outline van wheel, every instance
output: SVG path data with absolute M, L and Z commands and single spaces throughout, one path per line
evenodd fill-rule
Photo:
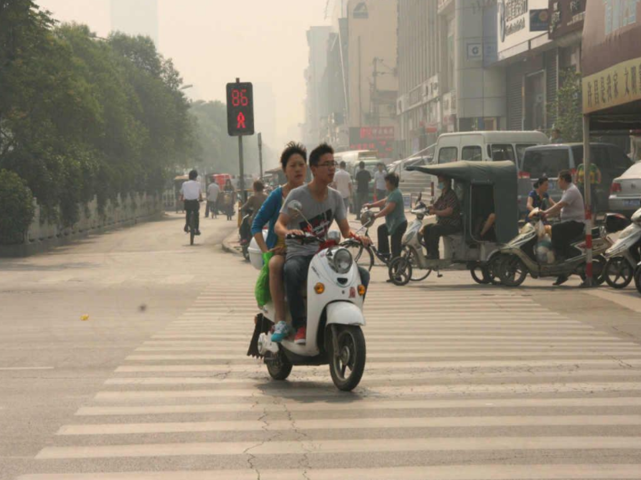
M 499 276 L 503 285 L 510 287 L 518 287 L 525 281 L 528 272 L 527 268 L 521 259 L 514 255 L 512 255 L 504 259 L 499 265 Z
M 276 354 L 269 352 L 265 356 L 265 363 L 266 363 L 269 375 L 275 380 L 282 381 L 287 379 L 293 368 L 293 366 L 289 360 L 281 350 Z
M 358 385 L 364 372 L 366 357 L 366 345 L 364 335 L 360 327 L 356 326 L 342 326 L 337 332 L 337 340 L 331 339 L 329 343 L 328 353 L 329 357 L 330 372 L 333 382 L 338 389 L 342 391 L 351 391 Z M 334 350 L 336 343 L 338 350 Z

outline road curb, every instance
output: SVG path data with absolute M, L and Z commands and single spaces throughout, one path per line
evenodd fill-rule
M 234 230 L 234 232 L 228 236 L 224 239 L 222 244 L 223 250 L 227 253 L 234 254 L 242 257 L 242 252 L 240 251 L 240 247 L 235 247 L 234 245 L 237 240 L 237 234 Z

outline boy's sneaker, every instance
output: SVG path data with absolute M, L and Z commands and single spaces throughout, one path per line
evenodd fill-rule
M 272 342 L 277 343 L 281 342 L 291 334 L 291 330 L 288 324 L 284 321 L 279 321 L 276 325 L 272 334 L 271 337 Z
M 294 341 L 294 343 L 300 345 L 305 345 L 306 343 L 306 327 L 302 327 L 297 330 Z

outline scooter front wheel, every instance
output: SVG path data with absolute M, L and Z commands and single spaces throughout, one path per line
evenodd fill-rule
M 287 379 L 293 369 L 293 365 L 280 349 L 277 354 L 275 354 L 268 352 L 265 357 L 265 363 L 266 363 L 269 375 L 275 380 L 282 381 Z
M 338 389 L 342 391 L 351 391 L 358 385 L 363 375 L 366 361 L 366 345 L 364 335 L 359 326 L 342 326 L 337 328 L 336 337 L 329 342 L 329 348 L 330 372 L 333 382 Z

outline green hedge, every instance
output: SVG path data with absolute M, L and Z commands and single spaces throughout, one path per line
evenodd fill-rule
M 7 170 L 0 170 L 0 244 L 19 244 L 24 242 L 24 238 L 29 226 L 33 219 L 34 213 L 33 196 L 25 181 L 24 181 L 16 174 Z

